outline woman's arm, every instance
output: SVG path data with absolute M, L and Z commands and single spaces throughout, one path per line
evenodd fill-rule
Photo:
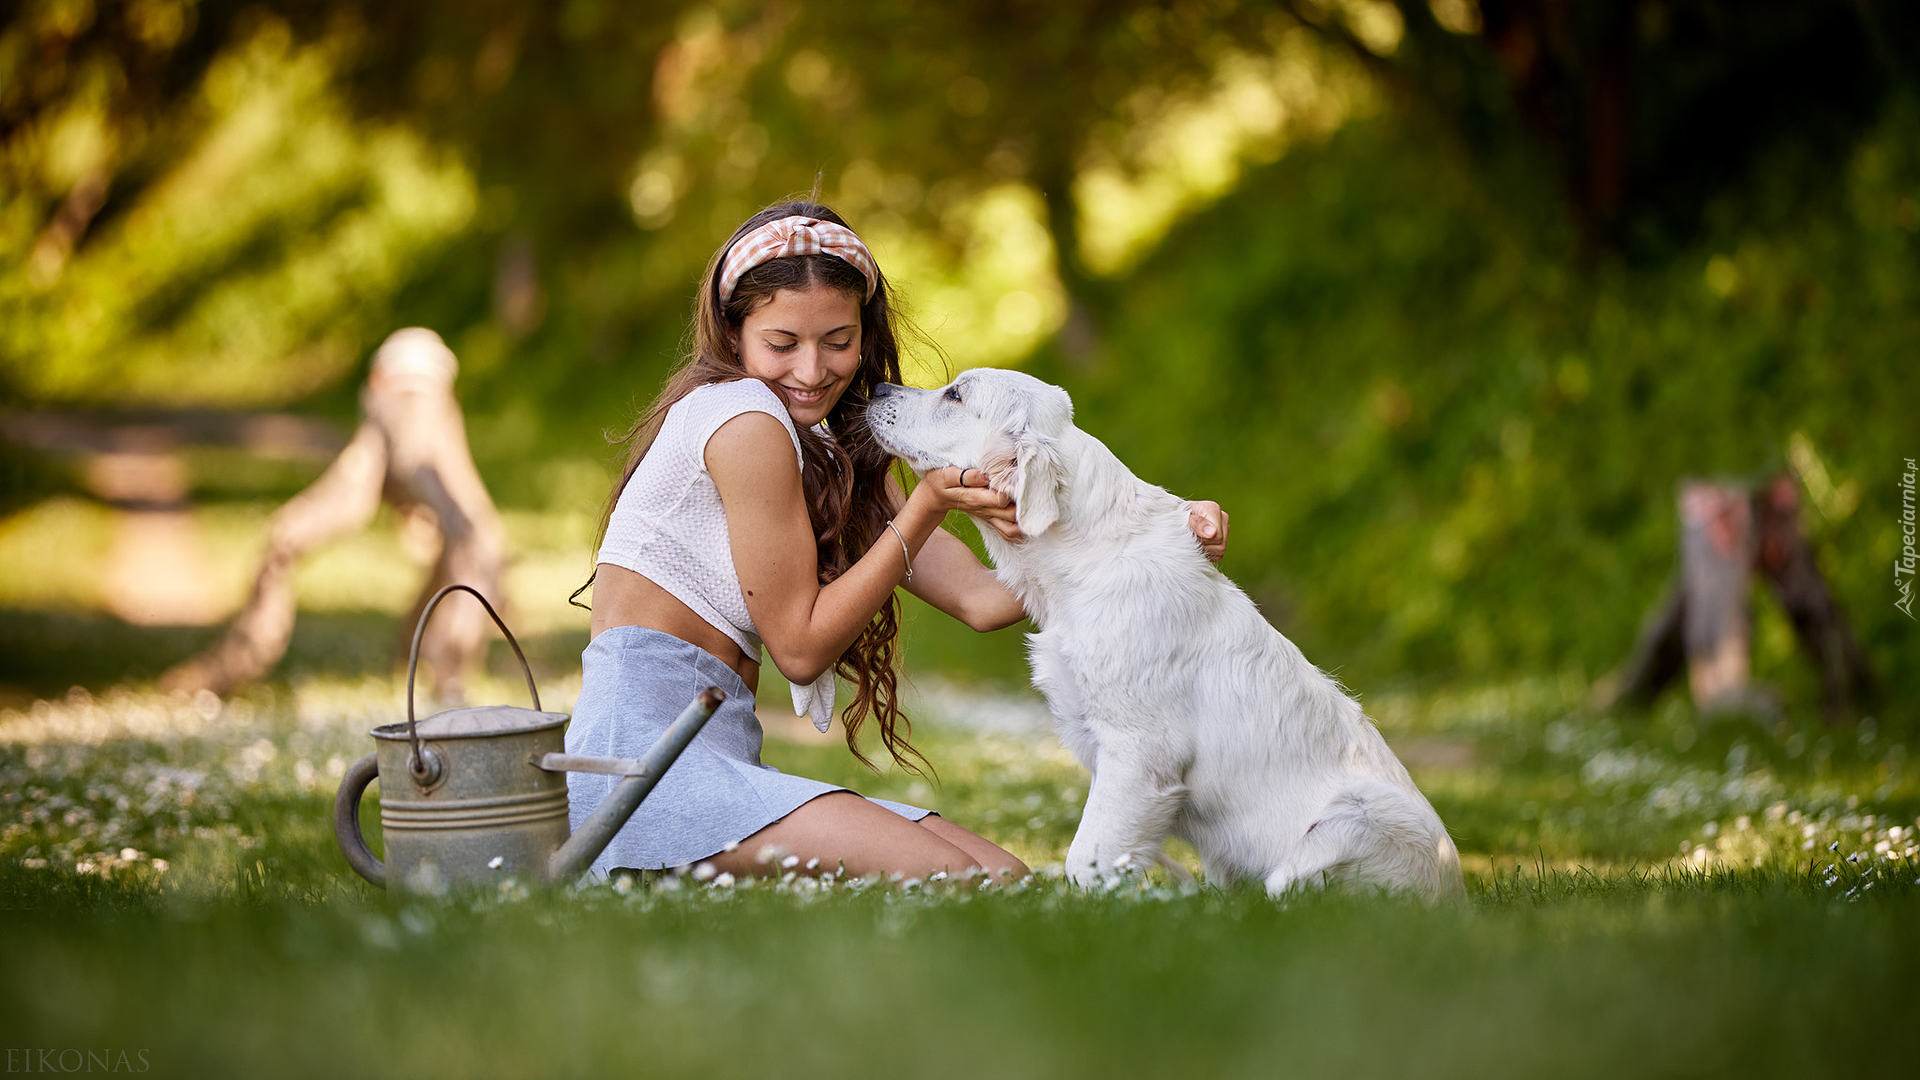
M 1027 616 L 1019 601 L 959 538 L 943 528 L 937 528 L 915 558 L 913 579 L 905 585 L 909 592 L 976 631 L 989 631 L 1011 626 Z M 886 479 L 887 492 L 895 507 L 902 506 L 908 498 L 891 475 Z M 978 475 L 984 485 L 984 475 L 977 469 L 966 470 L 968 480 Z M 1000 498 L 1010 515 L 1012 503 L 1003 494 Z M 991 509 L 987 516 L 991 522 L 994 518 Z
M 773 660 L 790 681 L 806 684 L 828 670 L 862 631 L 902 579 L 907 566 L 899 543 L 877 543 L 842 575 L 824 588 L 819 585 L 816 548 L 791 439 L 783 425 L 769 413 L 746 412 L 725 422 L 705 445 L 704 458 L 726 511 L 730 548 L 749 612 Z M 917 557 L 950 509 L 977 511 L 1004 503 L 1004 495 L 959 485 L 957 469 L 932 472 L 898 508 L 893 519 L 910 558 Z

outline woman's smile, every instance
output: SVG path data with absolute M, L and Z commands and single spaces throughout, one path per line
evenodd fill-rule
M 780 385 L 786 396 L 792 403 L 804 406 L 810 406 L 825 400 L 834 384 L 830 383 L 820 387 L 808 389 L 784 383 Z

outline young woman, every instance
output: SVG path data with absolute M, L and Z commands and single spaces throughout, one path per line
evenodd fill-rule
M 583 685 L 565 741 L 568 753 L 638 757 L 703 687 L 719 686 L 728 699 L 595 863 L 596 875 L 618 867 L 656 869 L 703 861 L 733 874 L 779 871 L 766 854 L 792 855 L 798 868 L 921 876 L 937 871 L 1025 875 L 1019 858 L 933 813 L 780 772 L 760 762 L 762 732 L 753 708 L 763 647 L 794 687 L 795 705 L 827 730 L 836 671 L 856 688 L 842 721 L 850 751 L 865 720 L 876 719 L 887 751 L 907 769 L 920 760 L 899 707 L 893 666 L 900 586 L 978 631 L 998 629 L 1023 619 L 1022 608 L 960 540 L 938 527 L 951 509 L 974 513 L 1011 538 L 1019 537 L 1011 505 L 977 469 L 938 469 L 907 494 L 888 474 L 889 458 L 866 438 L 859 416 L 875 384 L 902 381 L 887 284 L 859 237 L 825 206 L 791 201 L 770 207 L 746 221 L 712 259 L 702 280 L 689 357 L 626 437 L 634 446 L 609 503 L 593 578 L 592 639 L 583 656 Z M 568 774 L 575 829 L 610 790 L 615 777 Z M 1223 552 L 1228 520 L 1215 503 L 1196 503 L 1191 524 L 1212 558 Z

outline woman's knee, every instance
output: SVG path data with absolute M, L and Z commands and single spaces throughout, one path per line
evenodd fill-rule
M 938 838 L 964 851 L 990 876 L 1001 879 L 1018 879 L 1028 876 L 1031 871 L 1022 860 L 982 837 L 937 815 L 930 815 L 919 822 L 920 826 Z

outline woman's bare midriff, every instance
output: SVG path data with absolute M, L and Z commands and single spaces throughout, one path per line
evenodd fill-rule
M 749 690 L 757 693 L 759 660 L 746 657 L 732 639 L 706 622 L 672 594 L 639 573 L 607 562 L 597 565 L 593 591 L 591 635 L 596 637 L 603 631 L 616 626 L 637 625 L 671 635 L 707 651 L 737 672 Z

